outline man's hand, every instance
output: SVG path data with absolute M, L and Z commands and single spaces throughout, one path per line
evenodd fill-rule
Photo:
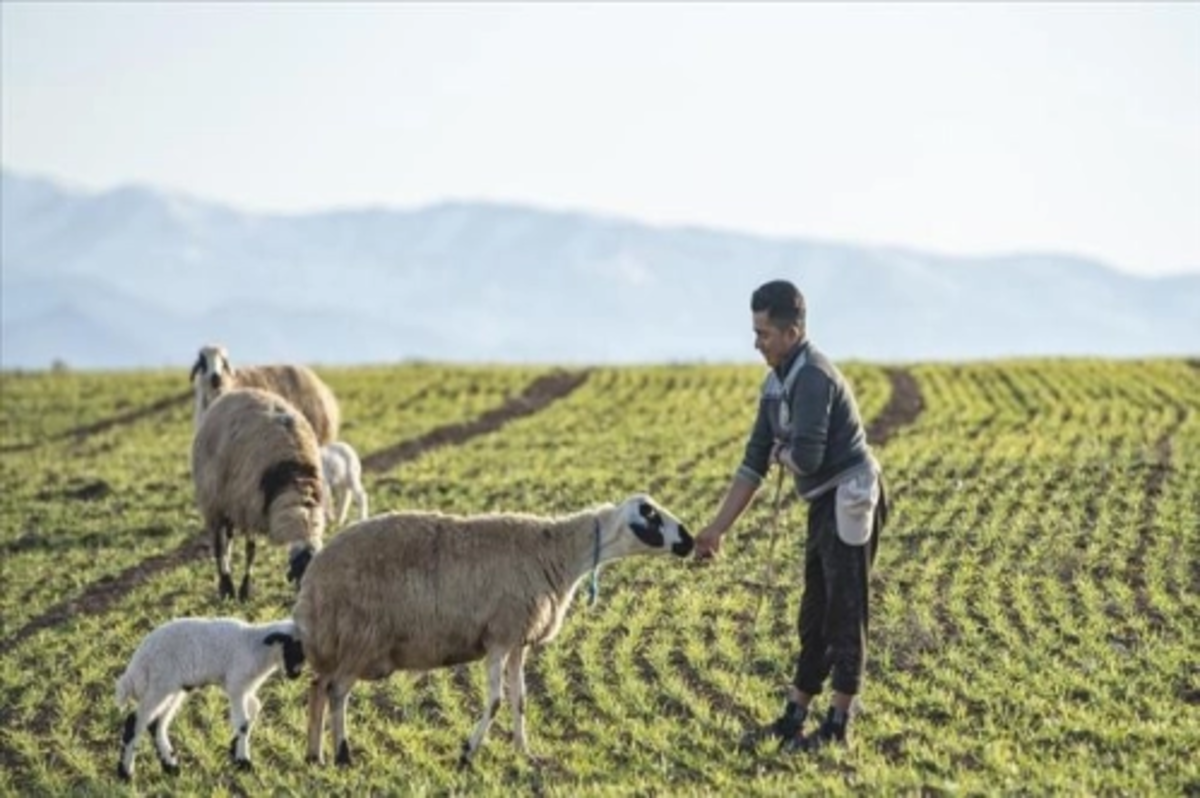
M 706 527 L 695 537 L 694 558 L 701 561 L 711 560 L 719 553 L 724 532 L 710 525 Z
M 776 439 L 773 444 L 770 455 L 770 463 L 783 465 L 783 463 L 781 458 L 784 451 L 787 447 L 787 441 L 780 439 Z

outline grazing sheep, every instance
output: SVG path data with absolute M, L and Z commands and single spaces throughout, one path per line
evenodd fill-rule
M 325 526 L 320 475 L 320 452 L 311 428 L 301 413 L 278 395 L 255 389 L 236 389 L 222 394 L 205 413 L 193 441 L 192 468 L 197 504 L 208 532 L 212 537 L 222 599 L 233 595 L 230 556 L 231 536 L 239 529 L 246 535 L 246 570 L 238 595 L 243 602 L 249 597 L 257 533 L 266 533 L 275 544 L 291 544 L 289 581 L 299 579 L 315 551 L 320 548 Z
M 607 505 L 558 519 L 523 515 L 450 516 L 433 513 L 389 513 L 351 525 L 315 556 L 300 589 L 293 616 L 314 674 L 309 693 L 308 760 L 323 762 L 321 745 L 326 707 L 332 706 L 332 727 L 337 764 L 350 765 L 345 711 L 351 688 L 358 679 L 378 680 L 397 670 L 428 670 L 487 658 L 488 697 L 484 715 L 463 747 L 461 763 L 465 765 L 479 748 L 502 699 L 502 676 L 506 676 L 514 723 L 514 743 L 528 755 L 524 724 L 526 646 L 547 643 L 556 636 L 580 581 L 591 571 L 594 580 L 600 564 L 638 554 L 689 554 L 694 542 L 684 525 L 646 495 L 635 495 L 619 505 Z
M 336 440 L 340 423 L 340 410 L 335 396 L 326 384 L 313 372 L 305 366 L 278 365 L 232 368 L 225 348 L 218 345 L 207 345 L 201 348 L 190 375 L 195 391 L 195 422 L 198 428 L 202 416 L 219 394 L 234 388 L 258 388 L 282 396 L 302 412 L 316 434 L 319 444 L 326 444 Z
M 362 467 L 357 452 L 350 444 L 343 442 L 334 442 L 321 447 L 322 472 L 326 489 L 324 496 L 324 503 L 327 520 L 332 522 L 335 518 L 334 507 L 340 507 L 336 515 L 336 520 L 339 525 L 345 522 L 352 498 L 356 500 L 359 510 L 360 521 L 368 518 L 368 500 L 362 484 Z
M 305 656 L 291 620 L 252 625 L 234 618 L 179 618 L 166 623 L 146 635 L 116 685 L 116 700 L 119 708 L 134 699 L 138 706 L 125 720 L 117 775 L 124 780 L 132 779 L 136 746 L 141 734 L 147 730 L 154 736 L 157 755 L 166 773 L 178 774 L 179 766 L 168 737 L 169 726 L 192 688 L 219 683 L 230 700 L 230 720 L 236 734 L 230 745 L 230 754 L 240 768 L 250 768 L 249 735 L 261 706 L 256 694 L 261 684 L 278 668 L 283 667 L 289 679 L 300 676 Z

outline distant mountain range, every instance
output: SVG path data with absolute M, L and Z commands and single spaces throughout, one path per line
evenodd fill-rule
M 412 210 L 374 208 L 296 215 L 252 214 L 154 189 L 129 187 L 93 194 L 5 170 L 0 177 L 0 351 L 2 368 L 41 368 L 58 359 L 75 368 L 189 366 L 200 344 L 222 341 L 237 362 L 365 363 L 417 359 L 500 362 L 597 363 L 754 360 L 748 302 L 753 287 L 776 276 L 793 279 L 808 296 L 811 337 L 834 357 L 888 361 L 967 359 L 1028 355 L 1144 356 L 1200 353 L 1200 274 L 1140 279 L 1083 258 L 1040 253 L 961 259 L 902 249 L 761 237 L 708 229 L 651 227 L 631 220 L 488 203 L 450 203 Z

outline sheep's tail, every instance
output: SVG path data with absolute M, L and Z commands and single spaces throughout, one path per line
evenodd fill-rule
M 136 693 L 132 668 L 128 668 L 116 682 L 116 702 L 118 707 L 122 707 L 132 699 Z

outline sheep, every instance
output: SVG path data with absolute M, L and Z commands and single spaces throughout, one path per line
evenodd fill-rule
M 198 357 L 192 368 L 190 378 L 195 390 L 194 420 L 197 428 L 204 413 L 220 393 L 236 387 L 255 388 L 269 391 L 285 398 L 301 411 L 312 426 L 321 445 L 337 440 L 340 421 L 340 411 L 336 398 L 328 386 L 310 369 L 304 366 L 278 365 L 232 368 L 226 348 L 219 345 L 206 345 L 200 349 Z
M 350 444 L 341 441 L 328 444 L 321 448 L 322 473 L 326 490 L 324 494 L 324 503 L 327 521 L 335 521 L 334 506 L 340 507 L 335 519 L 339 525 L 344 523 L 348 514 L 352 497 L 356 500 L 361 521 L 368 517 L 368 499 L 362 484 L 362 467 L 357 452 Z
M 320 548 L 325 528 L 319 450 L 314 433 L 302 414 L 280 396 L 257 389 L 235 389 L 222 394 L 206 411 L 192 443 L 192 468 L 197 505 L 212 538 L 222 600 L 233 596 L 230 556 L 231 537 L 237 529 L 246 535 L 246 566 L 238 597 L 244 602 L 251 593 L 251 573 L 256 551 L 256 533 L 266 533 L 274 544 L 291 544 L 289 581 L 298 581 L 312 555 Z
M 230 754 L 239 768 L 250 769 L 249 735 L 261 707 L 255 693 L 274 671 L 282 666 L 289 679 L 300 677 L 305 656 L 291 620 L 252 625 L 235 618 L 178 618 L 159 626 L 144 638 L 115 687 L 118 709 L 135 700 L 137 707 L 125 719 L 117 774 L 124 781 L 132 780 L 137 741 L 145 730 L 153 735 L 160 764 L 169 775 L 179 774 L 179 765 L 167 734 L 171 723 L 191 690 L 204 685 L 221 684 L 230 700 L 230 720 L 236 734 L 230 745 Z
M 513 741 L 521 752 L 530 756 L 524 726 L 525 687 L 523 670 L 528 646 L 546 644 L 556 636 L 581 579 L 591 571 L 594 585 L 600 564 L 638 554 L 672 554 L 684 557 L 694 548 L 686 527 L 648 496 L 640 493 L 615 506 L 610 504 L 558 518 L 505 514 L 465 517 L 419 512 L 388 513 L 351 525 L 312 559 L 292 613 L 313 673 L 308 702 L 308 762 L 323 763 L 322 740 L 326 707 L 332 707 L 332 730 L 337 765 L 351 765 L 346 724 L 347 699 L 356 680 L 381 680 L 396 670 L 420 671 L 486 659 L 489 695 L 483 716 L 464 743 L 459 765 L 466 766 L 482 743 L 502 699 L 502 674 L 506 677 L 514 724 Z

